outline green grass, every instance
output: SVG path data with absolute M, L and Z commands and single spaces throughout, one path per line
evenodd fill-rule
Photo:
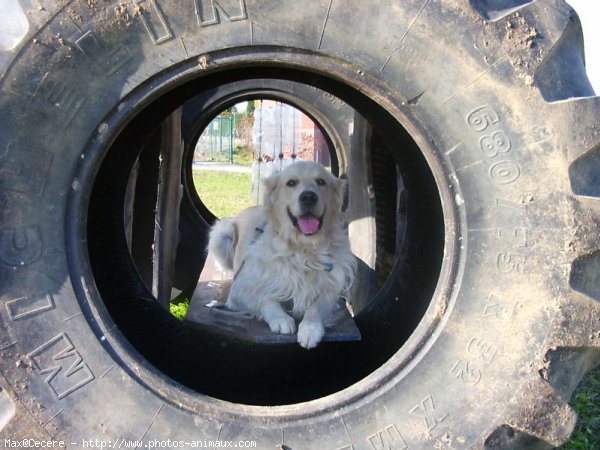
M 205 205 L 216 217 L 220 218 L 233 216 L 238 212 L 245 208 L 256 204 L 252 201 L 251 194 L 251 179 L 252 175 L 249 173 L 235 173 L 215 171 L 194 170 L 193 174 L 194 184 L 201 199 Z
M 249 167 L 253 165 L 254 157 L 252 150 L 247 148 L 248 147 L 236 146 L 233 152 L 233 161 L 235 164 L 242 165 Z
M 236 146 L 233 151 L 233 163 L 239 165 L 250 167 L 255 160 L 253 152 L 250 148 L 243 146 Z M 210 155 L 210 158 L 207 157 L 203 159 L 201 155 L 199 155 L 202 161 L 220 162 L 229 163 L 229 151 L 224 152 L 215 152 Z
M 596 450 L 600 449 L 600 368 L 597 368 L 586 375 L 572 396 L 570 404 L 578 414 L 578 422 L 575 430 L 571 438 L 565 445 L 560 448 L 563 450 Z
M 170 311 L 173 316 L 180 320 L 184 319 L 188 309 L 190 305 L 190 299 L 182 299 L 180 300 L 174 301 L 170 303 Z

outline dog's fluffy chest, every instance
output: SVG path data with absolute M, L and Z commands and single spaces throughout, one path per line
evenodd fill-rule
M 264 261 L 261 265 L 267 265 L 271 267 L 273 279 L 292 282 L 296 279 L 298 283 L 309 284 L 326 284 L 335 283 L 334 279 L 340 270 L 339 253 L 333 244 L 320 247 L 299 247 L 291 248 L 277 238 L 269 238 L 268 233 L 258 242 L 253 246 L 247 257 L 260 259 Z
M 237 280 L 244 284 L 248 294 L 273 298 L 281 302 L 293 301 L 293 315 L 301 317 L 309 306 L 321 296 L 337 296 L 344 295 L 353 269 L 353 257 L 344 245 L 339 245 L 336 241 L 318 246 L 308 246 L 292 248 L 267 229 L 249 246 L 243 269 L 245 281 Z M 246 283 L 252 278 L 252 286 Z

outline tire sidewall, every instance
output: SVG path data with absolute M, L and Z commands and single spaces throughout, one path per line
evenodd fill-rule
M 307 29 L 299 33 L 291 17 L 304 16 L 293 3 L 283 3 L 260 13 L 248 4 L 234 14 L 202 20 L 177 2 L 164 2 L 131 18 L 131 23 L 111 22 L 113 6 L 89 12 L 83 5 L 77 15 L 64 10 L 41 29 L 37 42 L 27 42 L 4 79 L 1 109 L 4 124 L 5 161 L 28 156 L 35 170 L 7 176 L 2 184 L 4 265 L 2 279 L 6 331 L 4 376 L 25 407 L 50 433 L 75 443 L 109 430 L 111 436 L 214 436 L 220 439 L 256 439 L 264 448 L 273 443 L 292 442 L 373 447 L 385 443 L 428 445 L 455 429 L 465 444 L 478 441 L 493 429 L 516 385 L 497 381 L 515 378 L 525 361 L 536 360 L 543 345 L 543 330 L 552 320 L 542 301 L 527 306 L 519 300 L 534 271 L 534 285 L 545 290 L 526 297 L 545 299 L 547 275 L 530 268 L 522 254 L 529 244 L 526 229 L 536 225 L 524 198 L 541 165 L 536 157 L 515 152 L 531 140 L 516 118 L 521 87 L 487 82 L 476 95 L 449 97 L 485 68 L 462 48 L 450 50 L 447 42 L 432 43 L 428 57 L 410 36 L 402 44 L 418 56 L 406 61 L 394 56 L 380 70 L 390 52 L 381 39 L 351 47 L 345 43 L 346 32 L 333 26 L 321 35 L 322 20 L 304 20 Z M 335 78 L 379 103 L 410 131 L 432 168 L 443 201 L 446 224 L 446 257 L 433 301 L 416 333 L 395 356 L 370 376 L 342 392 L 307 404 L 270 408 L 237 405 L 212 399 L 177 385 L 143 360 L 114 327 L 95 287 L 85 249 L 85 206 L 91 192 L 89 184 L 106 150 L 132 114 L 157 97 L 195 77 L 260 65 L 296 68 Z M 494 136 L 512 142 L 508 151 L 485 147 Z M 79 16 L 78 27 L 61 26 L 62 15 Z M 472 406 L 472 400 L 494 392 L 492 404 Z M 70 45 L 60 46 L 53 37 L 57 27 Z M 450 66 L 452 70 L 446 81 L 431 82 Z M 407 101 L 430 88 L 416 106 Z M 328 6 L 322 4 L 313 13 L 324 18 Z M 358 13 L 348 23 L 364 29 Z M 318 440 L 308 432 L 318 425 L 320 430 Z M 370 17 L 384 28 L 385 17 Z M 40 48 L 39 41 L 51 46 L 52 51 Z M 455 64 L 466 55 L 470 64 Z M 51 370 L 59 359 L 61 371 Z

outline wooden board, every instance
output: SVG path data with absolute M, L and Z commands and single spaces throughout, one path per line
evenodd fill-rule
M 231 280 L 200 282 L 193 296 L 185 320 L 187 324 L 213 333 L 257 344 L 281 344 L 296 343 L 296 335 L 283 335 L 272 332 L 264 321 L 260 321 L 248 314 L 229 310 L 225 306 L 224 302 Z M 357 341 L 361 339 L 360 333 L 347 308 L 344 300 L 340 299 L 337 309 L 334 314 L 333 325 L 327 329 L 323 341 Z

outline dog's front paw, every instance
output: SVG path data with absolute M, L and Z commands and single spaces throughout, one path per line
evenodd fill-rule
M 280 334 L 293 334 L 296 330 L 296 326 L 295 322 L 293 318 L 286 314 L 282 314 L 275 317 L 270 318 L 266 321 L 270 328 L 272 332 Z
M 297 342 L 304 348 L 309 349 L 316 347 L 323 337 L 325 333 L 324 325 L 320 322 L 312 320 L 308 321 L 304 319 L 300 324 L 298 330 L 297 338 Z

